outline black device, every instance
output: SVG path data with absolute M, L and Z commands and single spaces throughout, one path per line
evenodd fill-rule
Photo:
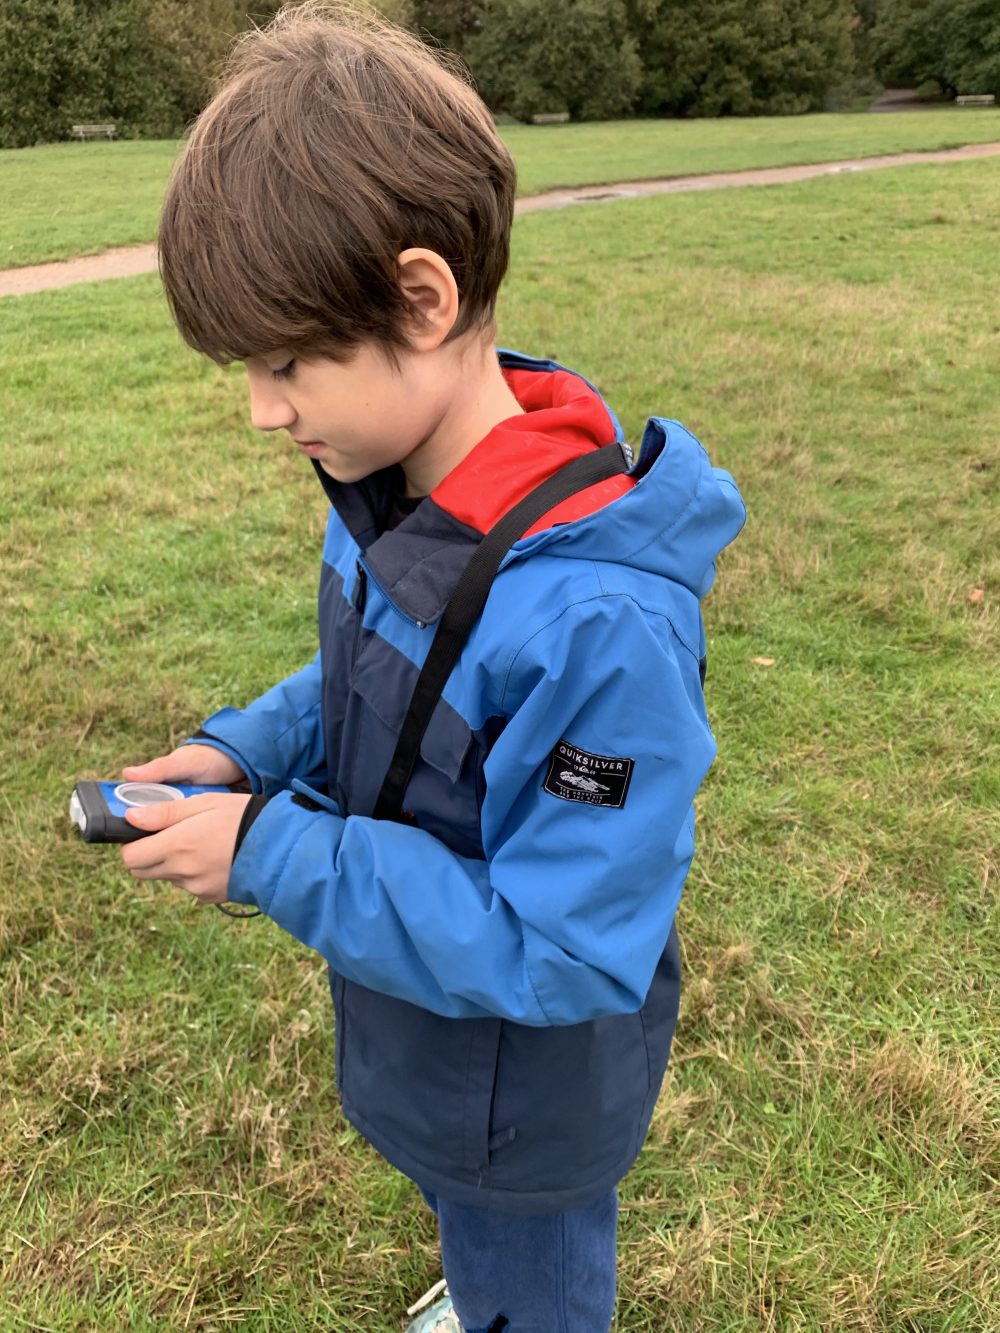
M 84 780 L 76 783 L 70 802 L 70 818 L 86 841 L 97 843 L 127 843 L 149 835 L 151 831 L 139 829 L 128 823 L 125 817 L 126 809 L 179 800 L 206 793 L 231 793 L 231 788 L 227 786 L 132 781 L 114 782 Z

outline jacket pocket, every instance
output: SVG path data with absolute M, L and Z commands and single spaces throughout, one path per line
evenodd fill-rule
M 346 1038 L 343 998 L 345 983 L 344 979 L 331 966 L 328 970 L 334 1009 L 335 1039 L 335 1076 L 338 1089 L 342 1091 L 342 1082 L 345 1038 Z
M 476 1182 L 488 1163 L 489 1123 L 501 1019 L 450 1019 L 339 977 L 333 987 L 338 1026 L 337 1055 L 338 1082 L 347 1118 L 357 1118 L 378 1144 L 394 1147 L 409 1159 L 437 1173 Z
M 469 1054 L 468 1077 L 466 1086 L 464 1152 L 466 1164 L 473 1170 L 482 1171 L 488 1167 L 493 1152 L 514 1136 L 510 1131 L 495 1132 L 494 1120 L 495 1098 L 498 1081 L 501 1037 L 505 1025 L 503 1019 L 475 1020 L 475 1030 Z
M 641 1137 L 645 1136 L 666 1071 L 679 1009 L 681 985 L 679 937 L 674 923 L 658 964 L 645 1002 L 639 1016 L 642 1021 L 649 1075 L 649 1094 L 640 1129 Z
M 538 1191 L 567 1189 L 580 1182 L 581 1174 L 593 1179 L 617 1167 L 638 1142 L 650 1093 L 650 1068 L 642 1019 L 636 1012 L 569 1026 L 542 1028 L 504 1022 L 499 1048 L 491 1120 L 491 1184 L 497 1188 Z M 500 1151 L 511 1142 L 511 1151 Z

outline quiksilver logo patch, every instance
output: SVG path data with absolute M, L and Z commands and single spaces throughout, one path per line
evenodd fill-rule
M 565 800 L 612 808 L 621 808 L 625 805 L 635 760 L 628 758 L 591 754 L 562 738 L 553 750 L 543 789 L 553 795 Z

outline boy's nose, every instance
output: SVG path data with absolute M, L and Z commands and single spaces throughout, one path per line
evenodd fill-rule
M 272 385 L 262 382 L 261 377 L 248 374 L 248 383 L 250 399 L 250 416 L 253 427 L 262 431 L 272 431 L 289 427 L 296 421 L 296 413 L 284 395 Z

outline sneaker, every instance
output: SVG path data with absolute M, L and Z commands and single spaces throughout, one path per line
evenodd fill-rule
M 407 1311 L 408 1315 L 417 1314 L 416 1318 L 407 1326 L 406 1333 L 462 1333 L 462 1329 L 444 1282 L 440 1282 L 418 1302 Z M 443 1290 L 445 1296 L 428 1306 L 427 1302 L 432 1300 Z

